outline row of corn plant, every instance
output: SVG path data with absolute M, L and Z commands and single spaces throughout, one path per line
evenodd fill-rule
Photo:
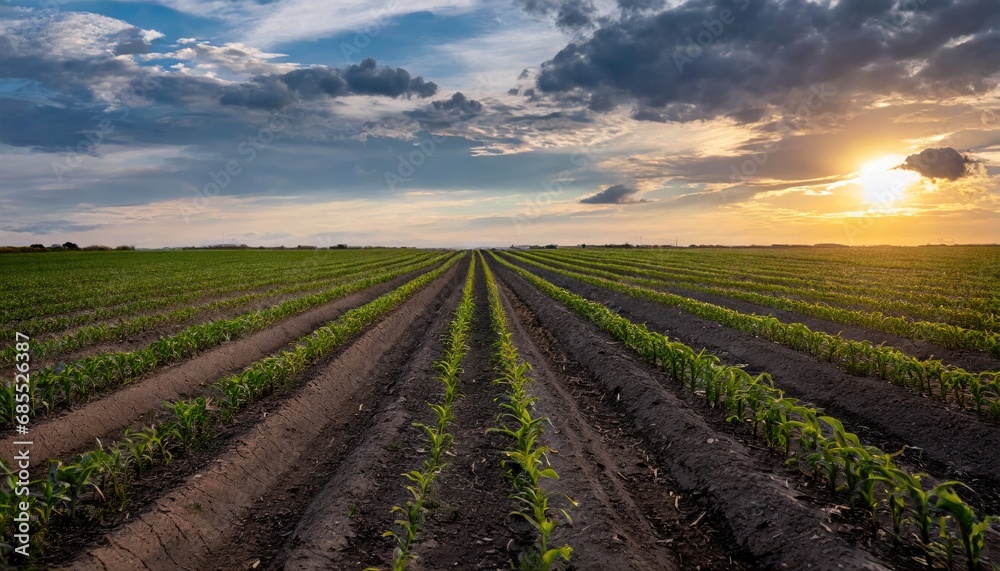
M 189 312 L 194 308 L 203 308 L 197 313 L 236 306 L 229 299 L 215 300 L 221 307 L 208 302 L 189 307 L 184 304 L 226 295 L 246 294 L 262 288 L 270 288 L 269 295 L 280 295 L 322 286 L 324 282 L 374 266 L 392 265 L 432 254 L 425 253 L 418 255 L 401 255 L 361 256 L 334 263 L 318 264 L 295 272 L 295 283 L 289 283 L 289 268 L 280 266 L 263 268 L 249 267 L 240 268 L 245 272 L 228 272 L 207 284 L 187 286 L 175 293 L 167 293 L 159 289 L 130 292 L 137 299 L 127 303 L 116 305 L 105 299 L 105 291 L 98 291 L 85 298 L 91 306 L 95 297 L 101 299 L 103 305 L 69 315 L 38 317 L 11 323 L 4 323 L 5 331 L 31 331 L 35 340 L 33 351 L 39 358 L 90 344 L 146 330 L 161 323 L 171 323 L 195 316 Z M 62 333 L 58 345 L 55 339 L 45 339 L 43 344 L 38 342 L 44 333 Z M 0 351 L 0 365 L 10 362 L 12 356 L 8 350 Z M 113 324 L 103 322 L 121 318 L 116 334 L 109 331 Z M 257 294 L 247 298 L 247 302 L 267 298 Z M 162 316 L 173 313 L 170 309 L 179 312 L 168 319 Z M 138 312 L 149 312 L 153 315 L 134 316 Z M 174 290 L 178 285 L 171 284 L 169 289 Z M 67 332 L 74 328 L 80 328 L 74 332 Z M 155 315 L 157 320 L 150 320 Z
M 759 299 L 764 303 L 771 297 L 800 301 L 795 307 L 804 311 L 833 306 L 843 309 L 857 308 L 863 311 L 840 315 L 861 324 L 867 323 L 864 317 L 867 312 L 905 319 L 919 324 L 940 322 L 988 332 L 1000 332 L 1000 307 L 996 298 L 988 294 L 977 296 L 962 289 L 958 282 L 941 285 L 943 294 L 927 294 L 931 285 L 925 282 L 898 291 L 898 280 L 887 281 L 884 276 L 872 276 L 869 281 L 851 280 L 839 289 L 828 282 L 831 276 L 824 275 L 822 279 L 800 277 L 812 271 L 804 269 L 796 277 L 783 280 L 803 283 L 794 285 L 773 284 L 759 275 L 758 268 L 740 268 L 740 277 L 724 277 L 725 268 L 710 265 L 698 271 L 675 263 L 663 264 L 643 256 L 617 255 L 613 258 L 565 252 L 559 258 L 604 266 L 612 272 L 641 277 L 652 277 L 665 283 L 731 297 L 736 293 L 766 292 L 761 298 L 745 298 L 749 301 Z M 933 336 L 935 331 L 920 326 L 909 328 L 899 322 L 888 321 L 884 326 L 899 334 Z M 972 345 L 976 340 L 954 340 L 943 338 L 941 342 L 962 343 Z M 830 320 L 837 315 L 827 313 Z
M 571 519 L 566 509 L 553 507 L 552 500 L 557 495 L 543 487 L 543 479 L 558 479 L 558 473 L 548 464 L 547 453 L 551 450 L 540 441 L 549 418 L 542 416 L 533 416 L 536 398 L 529 393 L 528 386 L 534 382 L 529 375 L 531 364 L 522 360 L 513 341 L 508 320 L 501 301 L 496 283 L 484 261 L 484 272 L 487 282 L 492 330 L 495 336 L 495 358 L 501 377 L 493 382 L 507 386 L 507 394 L 500 404 L 501 412 L 497 419 L 499 426 L 489 430 L 501 433 L 511 439 L 504 464 L 514 490 L 512 497 L 518 508 L 513 513 L 528 522 L 536 532 L 537 543 L 533 549 L 522 553 L 519 562 L 521 569 L 546 571 L 559 559 L 569 562 L 573 549 L 567 544 L 557 547 L 551 545 L 552 535 L 561 519 L 571 524 Z M 570 505 L 577 505 L 569 497 L 561 495 Z
M 336 268 L 340 263 L 366 260 L 373 264 L 382 259 L 396 257 L 396 253 L 375 250 L 371 254 L 360 250 L 355 254 L 318 257 L 313 253 L 307 262 L 300 257 L 284 260 L 292 254 L 277 254 L 281 259 L 268 258 L 271 254 L 246 252 L 241 258 L 216 259 L 215 253 L 170 253 L 128 254 L 128 265 L 122 264 L 121 255 L 113 255 L 114 265 L 102 260 L 102 256 L 74 255 L 72 260 L 59 260 L 57 268 L 44 268 L 40 259 L 38 272 L 20 272 L 13 282 L 19 286 L 18 295 L 0 301 L 1 322 L 5 327 L 13 326 L 22 331 L 33 331 L 35 335 L 147 310 L 157 309 L 228 292 L 258 283 L 264 285 L 287 282 L 290 268 L 296 272 L 321 275 L 326 268 Z M 148 256 L 162 259 L 162 263 L 137 263 Z M 205 264 L 204 257 L 212 257 L 215 263 Z M 101 299 L 101 306 L 94 307 L 93 299 Z M 192 271 L 191 264 L 197 264 L 197 271 Z M 31 299 L 31 304 L 25 304 L 22 299 Z M 242 256 L 239 252 L 228 256 Z
M 455 312 L 445 339 L 443 357 L 433 364 L 438 374 L 436 378 L 442 385 L 443 390 L 440 403 L 428 403 L 434 415 L 434 423 L 414 423 L 425 433 L 428 456 L 420 467 L 402 475 L 409 483 L 405 487 L 411 497 L 402 504 L 393 506 L 390 513 L 400 514 L 395 523 L 398 529 L 386 531 L 382 536 L 394 538 L 396 544 L 392 553 L 392 563 L 394 571 L 403 571 L 414 558 L 412 551 L 414 541 L 423 523 L 426 502 L 432 492 L 435 480 L 445 467 L 444 456 L 453 446 L 455 436 L 447 431 L 454 418 L 452 408 L 456 399 L 461 397 L 459 390 L 459 382 L 462 371 L 461 365 L 469 349 L 467 341 L 476 309 L 473 293 L 475 276 L 476 260 L 473 255 L 463 290 L 463 296 Z
M 1000 359 L 1000 333 L 978 329 L 967 328 L 949 323 L 914 320 L 901 316 L 887 315 L 882 311 L 850 309 L 773 295 L 768 295 L 746 290 L 746 284 L 740 287 L 716 287 L 684 282 L 682 287 L 693 290 L 728 297 L 838 323 L 859 326 L 912 339 L 927 341 L 946 347 L 985 352 Z M 578 271 L 585 268 L 588 274 L 655 288 L 679 282 L 675 273 L 637 269 L 631 265 L 586 261 L 574 258 L 572 263 L 556 260 L 548 256 L 535 256 L 525 254 L 521 256 L 545 261 L 551 265 Z M 800 290 L 790 290 L 794 294 L 801 294 Z M 858 302 L 853 298 L 845 302 Z M 974 314 L 983 315 L 980 311 Z
M 896 539 L 902 539 L 902 526 L 912 524 L 930 562 L 933 553 L 945 553 L 950 559 L 956 531 L 970 571 L 978 569 L 990 524 L 998 519 L 994 516 L 981 515 L 959 496 L 960 489 L 974 496 L 970 488 L 958 481 L 928 483 L 926 474 L 909 472 L 897 465 L 894 459 L 899 453 L 886 453 L 872 446 L 863 445 L 855 434 L 846 431 L 842 423 L 800 400 L 784 396 L 767 373 L 753 376 L 740 367 L 727 366 L 717 357 L 668 338 L 619 316 L 603 305 L 569 292 L 497 256 L 499 262 L 523 277 L 538 289 L 598 326 L 644 360 L 662 369 L 685 390 L 704 397 L 707 405 L 725 411 L 728 421 L 744 424 L 754 436 L 763 439 L 770 448 L 783 454 L 807 473 L 847 496 L 852 507 L 862 513 L 874 529 L 877 525 L 876 514 L 883 508 L 890 513 Z M 936 523 L 939 534 L 936 538 L 932 532 Z
M 198 305 L 182 307 L 165 312 L 139 316 L 113 323 L 107 323 L 83 327 L 70 334 L 49 338 L 33 343 L 32 348 L 33 357 L 37 359 L 49 358 L 67 352 L 149 331 L 161 326 L 186 322 L 210 312 L 242 308 L 258 302 L 310 290 L 328 289 L 332 286 L 343 283 L 357 276 L 371 271 L 371 261 L 361 261 L 337 268 L 334 272 L 327 272 L 320 278 L 311 279 L 305 276 L 298 283 L 270 289 L 266 291 L 213 301 Z M 431 256 L 418 256 L 379 265 L 379 269 L 384 271 L 399 265 L 408 265 Z M 0 365 L 12 362 L 14 353 L 13 347 L 0 351 Z M 27 326 L 24 331 L 38 331 Z
M 109 446 L 101 445 L 75 457 L 67 465 L 56 459 L 50 460 L 48 476 L 29 483 L 33 517 L 31 524 L 34 554 L 41 554 L 48 542 L 48 532 L 55 516 L 70 522 L 77 520 L 82 502 L 88 500 L 121 510 L 126 503 L 129 487 L 154 465 L 169 463 L 178 452 L 189 453 L 204 446 L 217 436 L 220 428 L 232 419 L 240 410 L 274 392 L 292 386 L 308 368 L 332 353 L 375 321 L 408 299 L 451 267 L 464 254 L 457 254 L 437 268 L 416 278 L 362 306 L 352 310 L 300 340 L 295 347 L 256 362 L 240 373 L 223 378 L 211 387 L 209 395 L 163 403 L 173 414 L 173 420 L 137 431 L 127 430 L 123 438 Z M 0 529 L 11 533 L 14 525 L 17 479 L 7 465 L 0 460 L 7 477 L 5 482 L 0 481 Z M 0 545 L 0 554 L 5 561 L 11 554 L 11 545 Z
M 829 269 L 813 263 L 796 267 L 792 259 L 782 258 L 781 278 L 757 266 L 761 258 L 742 263 L 732 256 L 712 261 L 687 258 L 683 261 L 665 261 L 647 252 L 639 254 L 618 251 L 612 254 L 581 251 L 562 251 L 560 258 L 588 261 L 607 261 L 610 257 L 615 263 L 666 275 L 671 282 L 701 284 L 741 289 L 751 286 L 755 290 L 828 302 L 848 307 L 867 307 L 914 317 L 943 321 L 977 329 L 1000 331 L 997 299 L 989 294 L 990 288 L 987 282 L 971 280 L 924 279 L 908 284 L 897 274 L 888 277 L 884 272 L 867 272 L 847 278 L 840 278 Z M 852 273 L 858 269 L 852 266 Z
M 50 366 L 31 376 L 29 385 L 32 393 L 32 417 L 37 417 L 114 387 L 124 385 L 161 366 L 187 358 L 198 352 L 264 329 L 280 320 L 303 312 L 441 261 L 447 254 L 386 270 L 376 270 L 359 275 L 353 280 L 319 293 L 292 299 L 266 309 L 251 312 L 232 318 L 192 326 L 174 335 L 157 340 L 145 348 L 129 352 L 106 353 L 84 358 L 66 366 Z M 0 381 L 0 428 L 11 427 L 16 406 L 13 382 Z
M 941 284 L 937 293 L 927 292 L 935 286 L 924 281 L 916 285 L 901 285 L 897 279 L 887 280 L 884 275 L 869 276 L 865 281 L 855 277 L 840 283 L 829 274 L 816 275 L 816 267 L 802 267 L 789 277 L 770 278 L 755 266 L 741 266 L 731 258 L 725 266 L 720 267 L 721 259 L 713 264 L 699 264 L 693 260 L 687 260 L 683 263 L 658 261 L 655 257 L 617 252 L 613 255 L 563 251 L 558 258 L 597 263 L 610 261 L 619 266 L 623 264 L 634 273 L 652 275 L 678 285 L 716 286 L 722 291 L 751 289 L 777 295 L 829 303 L 846 307 L 876 308 L 883 312 L 891 312 L 898 315 L 941 321 L 976 329 L 1000 331 L 996 300 L 988 295 L 974 294 L 954 283 Z
M 970 372 L 938 360 L 922 360 L 911 357 L 890 346 L 846 339 L 840 336 L 812 330 L 802 323 L 785 323 L 774 317 L 743 313 L 732 309 L 681 296 L 555 267 L 528 258 L 518 257 L 522 262 L 565 276 L 641 299 L 645 299 L 684 310 L 695 315 L 744 332 L 765 338 L 838 365 L 852 374 L 872 376 L 889 381 L 899 386 L 912 388 L 921 394 L 955 404 L 995 420 L 1000 420 L 1000 371 Z
M 50 541 L 50 531 L 54 523 L 70 524 L 82 517 L 81 507 L 92 507 L 96 499 L 108 510 L 121 509 L 126 505 L 130 486 L 155 464 L 168 464 L 179 451 L 189 452 L 206 442 L 209 436 L 211 397 L 198 398 L 164 404 L 174 412 L 174 420 L 136 430 L 128 429 L 120 440 L 106 447 L 98 439 L 96 448 L 76 455 L 68 462 L 50 458 L 47 472 L 44 476 L 27 482 L 28 495 L 16 495 L 17 488 L 25 484 L 4 460 L 0 462 L 0 528 L 7 533 L 6 537 L 13 537 L 14 519 L 20 511 L 13 507 L 25 501 L 29 506 L 31 537 L 29 553 L 40 556 Z M 0 543 L 0 563 L 12 563 L 13 546 Z

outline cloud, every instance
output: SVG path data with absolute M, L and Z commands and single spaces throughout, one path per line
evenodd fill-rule
M 17 233 L 26 233 L 40 235 L 44 235 L 73 232 L 84 232 L 100 228 L 103 224 L 80 224 L 65 220 L 55 220 L 53 221 L 42 221 L 34 223 L 21 225 L 4 225 L 1 229 L 5 231 Z
M 593 110 L 604 111 L 623 105 L 632 106 L 638 119 L 682 122 L 728 116 L 741 123 L 753 123 L 793 102 L 795 106 L 810 97 L 809 89 L 831 83 L 843 105 L 826 107 L 827 111 L 867 105 L 887 96 L 926 99 L 981 94 L 996 86 L 1000 59 L 992 56 L 1000 49 L 1000 4 L 994 0 L 928 1 L 912 10 L 913 3 L 890 0 L 842 0 L 838 3 L 772 0 L 687 0 L 655 15 L 636 10 L 646 2 L 626 2 L 618 19 L 602 19 L 600 27 L 588 39 L 571 43 L 543 64 L 536 81 L 539 90 L 563 102 L 587 101 Z M 536 11 L 552 4 L 539 2 Z
M 647 200 L 637 200 L 633 197 L 638 191 L 620 184 L 609 186 L 609 187 L 593 195 L 580 200 L 580 204 L 629 204 L 647 202 Z
M 257 76 L 250 81 L 227 89 L 219 99 L 223 105 L 237 105 L 267 109 L 276 109 L 287 106 L 299 98 L 314 99 L 325 96 L 333 98 L 351 95 L 372 95 L 394 97 L 415 95 L 422 98 L 434 95 L 438 88 L 435 83 L 425 81 L 421 76 L 413 77 L 403 68 L 378 67 L 374 58 L 368 58 L 343 70 L 320 66 L 297 69 L 279 76 L 271 75 Z
M 594 4 L 589 0 L 515 0 L 515 4 L 528 13 L 537 16 L 544 16 L 555 13 L 556 18 L 555 22 L 558 27 L 570 30 L 578 30 L 592 25 L 596 12 Z
M 665 0 L 617 0 L 617 3 L 620 10 L 624 12 L 635 12 L 648 11 L 662 9 L 665 4 Z
M 10 41 L 11 52 L 21 55 L 45 55 L 51 58 L 61 58 L 72 59 L 113 55 L 117 46 L 148 44 L 164 36 L 160 32 L 139 28 L 124 21 L 94 13 L 26 10 L 9 19 L 0 22 L 0 35 L 6 36 Z M 21 13 L 24 17 L 16 18 Z M 124 53 L 132 53 L 125 49 Z
M 482 111 L 483 106 L 478 100 L 470 100 L 462 92 L 457 92 L 448 100 L 431 102 L 434 108 L 445 111 L 456 111 L 464 115 L 468 114 L 475 115 Z
M 266 52 L 257 48 L 236 42 L 228 42 L 220 46 L 213 45 L 209 42 L 184 38 L 178 41 L 180 48 L 172 52 L 151 54 L 144 59 L 173 59 L 191 63 L 193 67 L 184 66 L 184 70 L 190 73 L 214 77 L 222 75 L 238 76 L 243 78 L 256 75 L 288 73 L 300 66 L 293 63 L 279 63 L 272 60 L 286 57 L 285 54 Z
M 376 35 L 392 24 L 393 19 L 414 13 L 453 14 L 466 12 L 477 7 L 475 0 L 410 0 L 406 2 L 373 3 L 367 0 L 339 0 L 333 3 L 326 0 L 281 0 L 270 2 L 259 2 L 247 8 L 248 3 L 225 1 L 226 9 L 236 5 L 243 12 L 242 16 L 248 20 L 244 40 L 255 45 L 269 46 L 298 40 L 324 38 L 343 32 L 363 30 L 367 34 Z M 202 0 L 183 0 L 192 4 L 203 4 Z
M 455 92 L 450 98 L 441 100 L 432 101 L 430 105 L 424 108 L 405 112 L 406 116 L 414 120 L 418 124 L 411 127 L 411 134 L 415 132 L 412 127 L 427 128 L 441 128 L 454 126 L 461 127 L 463 123 L 468 122 L 483 114 L 485 107 L 480 101 L 468 98 L 461 92 Z M 369 124 L 365 129 L 372 135 L 374 130 L 367 128 L 375 124 Z M 382 128 L 390 126 L 383 123 Z
M 950 147 L 943 148 L 929 148 L 919 153 L 908 156 L 903 163 L 896 168 L 915 171 L 927 178 L 936 179 L 945 179 L 953 181 L 972 173 L 977 162 L 968 155 L 963 154 Z

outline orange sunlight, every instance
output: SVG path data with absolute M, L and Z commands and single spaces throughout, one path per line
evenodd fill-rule
M 855 178 L 846 182 L 860 187 L 862 203 L 868 205 L 878 205 L 884 208 L 891 208 L 897 205 L 907 197 L 907 191 L 920 182 L 921 178 L 920 174 L 913 171 L 896 168 L 905 161 L 905 156 L 892 154 L 884 156 L 864 164 Z

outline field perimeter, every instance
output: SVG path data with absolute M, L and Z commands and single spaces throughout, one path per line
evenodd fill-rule
M 1000 569 L 1000 463 L 1000 247 L 867 248 L 621 249 L 585 248 L 463 252 L 404 249 L 285 251 L 65 252 L 1 256 L 0 455 L 8 474 L 0 484 L 0 564 L 16 568 L 131 569 L 981 569 Z

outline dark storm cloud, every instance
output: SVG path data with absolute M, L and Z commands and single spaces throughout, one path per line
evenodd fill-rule
M 430 126 L 441 127 L 472 119 L 483 112 L 484 107 L 480 101 L 467 98 L 462 92 L 455 92 L 451 98 L 434 101 L 427 108 L 406 112 L 406 115 L 421 122 L 425 127 Z
M 483 106 L 478 100 L 470 100 L 462 92 L 456 92 L 450 99 L 441 101 L 433 101 L 432 106 L 436 109 L 444 111 L 456 112 L 463 115 L 475 115 L 482 111 Z
M 432 82 L 426 82 L 420 75 L 414 78 L 405 70 L 401 68 L 393 69 L 389 67 L 378 68 L 376 62 L 373 58 L 367 58 L 359 64 L 352 65 L 342 72 L 342 74 L 352 93 L 364 95 L 382 95 L 392 97 L 414 94 L 420 97 L 428 97 L 434 95 L 437 91 L 437 85 Z
M 897 168 L 915 171 L 928 178 L 939 179 L 955 180 L 971 173 L 971 168 L 978 163 L 969 156 L 965 155 L 950 147 L 944 148 L 932 148 L 926 149 L 920 153 L 908 156 L 902 165 Z
M 223 105 L 238 105 L 273 110 L 289 105 L 299 97 L 310 99 L 321 97 L 338 97 L 348 95 L 372 95 L 394 97 L 415 95 L 422 98 L 434 95 L 438 89 L 436 84 L 424 80 L 421 76 L 413 77 L 403 68 L 379 67 L 374 59 L 368 58 L 343 70 L 321 66 L 297 69 L 281 75 L 258 76 L 251 81 L 227 89 L 220 99 Z
M 594 5 L 588 0 L 581 0 L 571 1 L 567 0 L 561 4 L 557 13 L 556 24 L 560 27 L 574 30 L 583 28 L 590 25 L 595 11 Z
M 618 0 L 617 4 L 620 10 L 627 13 L 630 12 L 636 12 L 652 10 L 658 10 L 663 8 L 665 4 L 665 0 Z
M 515 0 L 515 4 L 529 14 L 540 16 L 555 14 L 557 26 L 572 30 L 576 30 L 592 25 L 596 10 L 591 0 Z
M 271 110 L 279 109 L 294 103 L 297 99 L 291 88 L 284 82 L 274 77 L 260 77 L 234 87 L 227 88 L 219 99 L 220 103 L 224 105 L 241 106 L 260 109 Z
M 579 202 L 583 204 L 629 204 L 643 202 L 648 202 L 645 200 L 635 200 L 634 196 L 637 190 L 618 184 L 609 187 L 589 197 L 580 200 Z
M 621 18 L 604 21 L 588 40 L 571 43 L 544 64 L 537 78 L 538 89 L 560 100 L 571 101 L 587 98 L 593 110 L 604 110 L 624 104 L 634 105 L 641 120 L 684 121 L 726 116 L 748 123 L 763 117 L 766 111 L 787 101 L 790 93 L 803 92 L 817 85 L 832 84 L 845 100 L 864 105 L 877 97 L 898 94 L 920 97 L 942 97 L 981 92 L 998 83 L 994 76 L 1000 69 L 1000 2 L 993 0 L 842 0 L 834 5 L 798 0 L 692 0 L 657 14 L 639 13 L 635 10 L 650 3 L 623 0 Z

